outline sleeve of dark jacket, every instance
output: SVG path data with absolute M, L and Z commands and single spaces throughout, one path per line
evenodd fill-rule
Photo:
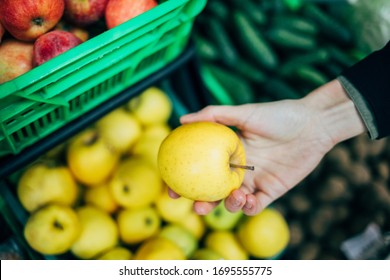
M 349 96 L 353 101 L 363 120 L 367 128 L 369 134 L 372 139 L 379 139 L 390 135 L 390 41 L 386 46 L 379 50 L 374 52 L 351 67 L 342 72 L 338 79 Z

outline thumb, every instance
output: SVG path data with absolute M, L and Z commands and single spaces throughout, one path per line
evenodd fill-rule
M 180 122 L 183 124 L 201 121 L 208 121 L 220 123 L 229 126 L 234 126 L 238 128 L 242 127 L 247 119 L 252 113 L 255 104 L 244 104 L 246 105 L 229 106 L 225 105 L 215 106 L 208 106 L 197 112 L 185 115 L 180 118 Z

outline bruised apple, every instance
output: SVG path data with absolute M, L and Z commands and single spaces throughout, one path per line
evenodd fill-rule
M 0 0 L 0 20 L 5 29 L 14 37 L 17 39 L 25 41 L 32 41 L 53 28 L 59 21 L 63 15 L 64 11 L 64 0 Z
M 33 43 L 23 42 L 13 39 L 8 39 L 0 44 L 0 84 L 4 83 L 17 77 L 32 69 Z
M 104 14 L 107 4 L 108 0 L 65 0 L 65 15 L 68 20 L 73 23 L 82 26 L 86 26 L 94 23 L 103 18 Z
M 105 12 L 105 17 L 107 28 L 110 29 L 116 26 L 133 18 L 138 15 L 143 13 L 158 5 L 157 0 L 109 0 Z
M 70 32 L 58 30 L 54 30 L 44 34 L 37 39 L 34 44 L 33 61 L 33 66 L 38 66 L 74 47 L 82 43 L 81 39 L 77 37 L 77 36 Z

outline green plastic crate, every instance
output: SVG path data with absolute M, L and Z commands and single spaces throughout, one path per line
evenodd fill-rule
M 186 46 L 189 39 L 195 17 L 202 11 L 206 4 L 207 0 L 167 0 L 148 11 L 124 23 L 93 38 L 12 80 L 0 85 L 0 156 L 8 154 L 17 154 L 26 147 L 49 134 L 125 89 L 165 66 L 180 54 Z

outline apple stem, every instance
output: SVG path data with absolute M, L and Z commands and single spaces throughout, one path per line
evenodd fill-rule
M 39 17 L 32 19 L 33 24 L 35 25 L 42 26 L 44 22 L 43 18 Z
M 232 163 L 230 163 L 230 167 L 233 168 L 240 168 L 253 171 L 255 169 L 254 166 L 240 165 Z

